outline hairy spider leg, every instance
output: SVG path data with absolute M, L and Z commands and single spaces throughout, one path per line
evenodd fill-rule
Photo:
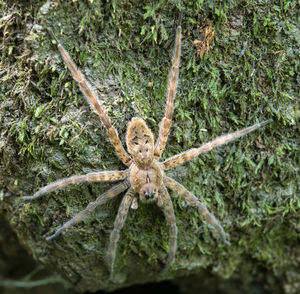
M 68 53 L 61 44 L 54 34 L 52 30 L 48 28 L 49 33 L 55 40 L 57 44 L 57 47 L 72 74 L 74 78 L 78 83 L 82 92 L 85 96 L 90 104 L 94 107 L 102 122 L 106 128 L 110 139 L 115 149 L 117 155 L 124 164 L 128 166 L 131 164 L 131 158 L 125 150 L 119 138 L 117 130 L 113 127 L 107 114 L 103 110 L 99 102 L 99 99 L 96 93 L 78 68 Z
M 84 182 L 89 182 L 112 181 L 117 181 L 125 179 L 128 175 L 129 171 L 125 170 L 126 171 L 109 171 L 95 172 L 84 175 L 76 175 L 66 178 L 61 179 L 51 183 L 48 185 L 42 188 L 35 193 L 31 196 L 25 196 L 24 195 L 23 200 L 33 200 L 38 198 L 44 195 L 45 194 L 64 187 L 71 184 L 76 184 Z
M 274 120 L 270 119 L 261 123 L 258 123 L 246 128 L 237 131 L 233 133 L 223 135 L 209 142 L 204 144 L 198 148 L 193 148 L 177 155 L 171 157 L 162 162 L 161 166 L 164 170 L 172 168 L 196 157 L 203 153 L 207 152 L 211 150 L 216 147 L 226 144 L 255 130 L 267 124 Z
M 167 261 L 162 273 L 166 272 L 174 262 L 175 260 L 176 251 L 177 245 L 177 228 L 173 205 L 169 194 L 165 186 L 163 185 L 162 185 L 159 196 L 160 198 L 164 214 L 167 222 L 169 226 L 169 252 Z
M 97 198 L 94 202 L 90 202 L 86 208 L 77 214 L 75 216 L 60 227 L 58 228 L 54 234 L 46 238 L 47 241 L 51 240 L 58 236 L 59 235 L 65 230 L 69 228 L 77 223 L 82 220 L 84 216 L 85 216 L 92 211 L 98 206 L 103 204 L 107 201 L 114 198 L 128 188 L 129 188 L 130 184 L 127 180 L 124 181 L 114 186 L 104 193 L 97 197 Z
M 118 211 L 114 224 L 114 228 L 110 235 L 110 239 L 108 251 L 108 261 L 110 269 L 110 278 L 113 279 L 114 269 L 114 263 L 116 254 L 117 244 L 119 240 L 120 236 L 120 232 L 125 223 L 131 203 L 135 194 L 135 190 L 131 187 L 127 192 L 123 198 Z
M 209 223 L 219 232 L 222 237 L 224 242 L 228 245 L 230 245 L 230 243 L 227 239 L 227 235 L 219 222 L 215 217 L 214 215 L 209 212 L 205 205 L 204 205 L 198 200 L 196 196 L 195 196 L 180 184 L 176 181 L 170 177 L 164 176 L 164 182 L 167 187 L 173 191 L 181 196 L 193 206 L 197 208 L 199 213 L 204 216 Z
M 178 26 L 177 28 L 175 46 L 172 65 L 171 70 L 169 76 L 169 83 L 167 93 L 167 102 L 165 112 L 165 116 L 160 123 L 159 128 L 159 133 L 155 148 L 154 154 L 156 158 L 160 158 L 162 154 L 166 144 L 171 124 L 174 102 L 176 94 L 176 90 L 178 82 L 179 68 L 180 62 L 181 40 L 181 26 Z

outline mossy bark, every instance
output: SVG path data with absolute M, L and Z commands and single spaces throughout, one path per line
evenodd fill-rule
M 175 278 L 198 273 L 212 273 L 223 279 L 237 277 L 242 280 L 250 273 L 258 277 L 264 270 L 268 286 L 275 278 L 277 291 L 281 287 L 287 293 L 300 293 L 299 258 L 299 130 L 296 122 L 299 115 L 297 74 L 299 67 L 299 27 L 297 21 L 297 1 L 160 1 L 156 3 L 144 1 L 71 1 L 0 1 L 1 17 L 1 53 L 0 182 L 0 211 L 24 246 L 37 262 L 61 275 L 68 284 L 78 291 L 110 290 L 135 284 Z M 53 242 L 46 242 L 44 238 L 112 185 L 106 184 L 79 185 L 50 194 L 34 202 L 24 203 L 20 196 L 30 195 L 46 184 L 60 178 L 97 170 L 113 170 L 125 168 L 117 158 L 97 115 L 91 112 L 45 29 L 50 26 L 96 89 L 123 142 L 127 123 L 134 115 L 144 118 L 156 134 L 164 111 L 166 90 L 176 26 L 181 10 L 183 31 L 179 89 L 176 98 L 173 126 L 163 158 L 171 156 L 200 144 L 222 134 L 271 118 L 274 122 L 260 130 L 225 147 L 219 148 L 167 173 L 199 197 L 217 217 L 230 235 L 232 245 L 228 247 L 197 213 L 172 193 L 179 233 L 176 261 L 172 269 L 163 276 L 159 274 L 167 257 L 168 231 L 162 212 L 154 205 L 140 205 L 138 211 L 131 211 L 123 230 L 117 253 L 115 282 L 110 281 L 105 259 L 109 236 L 120 200 L 112 201 L 98 210 Z M 201 38 L 200 28 L 209 21 L 216 33 L 211 51 L 202 58 L 198 56 L 191 42 Z

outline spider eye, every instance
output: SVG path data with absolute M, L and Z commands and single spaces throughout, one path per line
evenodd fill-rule
M 135 145 L 139 145 L 139 143 L 137 142 L 133 142 Z

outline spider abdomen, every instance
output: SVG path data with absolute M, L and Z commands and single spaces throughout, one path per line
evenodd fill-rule
M 157 197 L 158 191 L 162 184 L 162 180 L 163 176 L 162 171 L 158 164 L 154 162 L 147 168 L 143 169 L 139 168 L 136 164 L 133 163 L 130 168 L 130 181 L 135 190 L 140 196 L 141 201 L 145 201 L 153 200 Z

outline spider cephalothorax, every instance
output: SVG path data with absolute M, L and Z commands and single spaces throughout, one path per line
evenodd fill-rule
M 164 174 L 165 170 L 172 168 L 198 156 L 202 153 L 229 142 L 259 128 L 269 122 L 258 123 L 254 125 L 230 134 L 223 135 L 206 144 L 186 151 L 160 162 L 159 161 L 166 144 L 170 127 L 178 78 L 179 62 L 181 43 L 181 27 L 177 26 L 176 39 L 172 65 L 170 73 L 165 114 L 160 124 L 158 137 L 155 145 L 153 135 L 143 119 L 133 118 L 129 124 L 126 136 L 126 141 L 129 154 L 125 150 L 119 138 L 117 131 L 112 125 L 109 118 L 100 105 L 97 95 L 86 80 L 69 55 L 56 38 L 53 32 L 49 30 L 56 42 L 59 50 L 83 93 L 95 109 L 107 130 L 110 139 L 120 159 L 129 169 L 117 171 L 103 171 L 91 173 L 84 175 L 77 175 L 56 181 L 42 188 L 33 195 L 24 197 L 25 200 L 32 200 L 52 191 L 69 185 L 84 182 L 121 181 L 88 205 L 85 209 L 77 214 L 67 222 L 57 229 L 55 233 L 45 239 L 50 240 L 80 221 L 83 217 L 100 205 L 127 190 L 122 199 L 110 238 L 108 253 L 111 276 L 114 271 L 114 262 L 117 244 L 130 207 L 134 209 L 138 208 L 137 193 L 140 200 L 144 202 L 154 201 L 163 209 L 169 228 L 169 251 L 165 269 L 171 266 L 175 259 L 177 239 L 177 229 L 173 206 L 167 188 L 178 194 L 198 210 L 198 211 L 220 234 L 228 245 L 227 236 L 219 222 L 195 196 L 176 181 Z
M 140 196 L 140 200 L 152 200 L 156 199 L 158 191 L 162 184 L 162 172 L 160 168 L 157 163 L 153 162 L 148 168 L 144 169 L 140 168 L 133 163 L 130 168 L 130 179 L 131 183 L 135 190 Z

